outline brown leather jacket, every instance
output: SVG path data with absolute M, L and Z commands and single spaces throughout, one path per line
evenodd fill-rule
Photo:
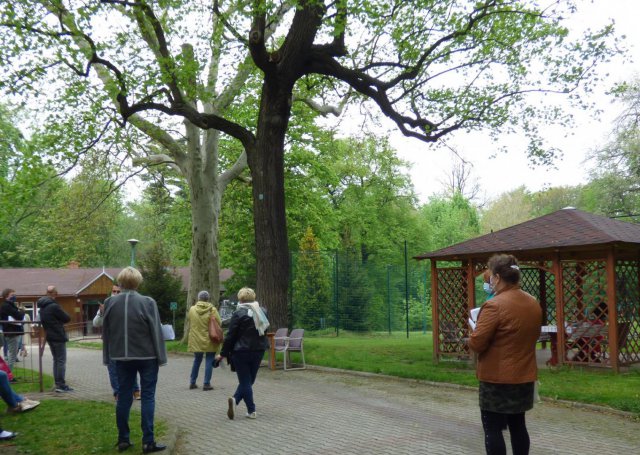
M 537 340 L 540 334 L 542 311 L 538 301 L 531 295 L 523 291 L 517 285 L 509 288 L 504 289 L 482 306 L 475 331 L 471 334 L 468 344 L 471 349 L 478 353 L 477 376 L 480 381 L 505 384 L 517 384 L 531 382 L 537 380 L 537 367 L 535 349 Z

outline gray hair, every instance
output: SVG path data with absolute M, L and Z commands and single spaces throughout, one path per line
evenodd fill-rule
M 201 290 L 198 294 L 197 300 L 199 301 L 203 301 L 207 302 L 210 300 L 210 296 L 208 291 L 204 290 L 202 292 Z

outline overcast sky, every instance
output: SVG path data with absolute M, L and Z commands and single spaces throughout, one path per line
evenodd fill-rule
M 600 120 L 592 118 L 589 114 L 575 110 L 576 126 L 572 131 L 556 128 L 548 128 L 545 138 L 555 147 L 563 151 L 563 158 L 556 162 L 557 169 L 541 167 L 531 168 L 524 153 L 527 144 L 517 142 L 512 138 L 505 138 L 503 143 L 515 151 L 507 155 L 499 154 L 490 160 L 497 146 L 480 134 L 468 135 L 447 141 L 473 165 L 472 172 L 479 182 L 482 191 L 489 198 L 494 198 L 500 194 L 525 184 L 529 190 L 536 191 L 551 186 L 574 185 L 586 182 L 588 168 L 593 165 L 584 161 L 589 151 L 606 143 L 614 121 L 622 108 L 612 102 L 612 98 L 604 94 L 617 82 L 628 80 L 640 76 L 640 0 L 581 0 L 579 4 L 579 10 L 573 22 L 577 28 L 589 26 L 594 30 L 608 22 L 609 18 L 614 19 L 617 33 L 627 35 L 626 44 L 635 63 L 623 65 L 619 58 L 600 68 L 602 74 L 609 74 L 595 94 L 598 106 L 605 111 Z M 442 191 L 442 182 L 451 168 L 454 157 L 445 149 L 436 149 L 413 139 L 406 139 L 400 133 L 391 135 L 391 143 L 398 151 L 401 158 L 412 163 L 411 175 L 416 191 L 423 202 L 432 194 Z

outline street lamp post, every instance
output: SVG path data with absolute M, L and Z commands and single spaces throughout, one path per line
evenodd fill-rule
M 131 246 L 131 267 L 135 267 L 135 248 L 139 240 L 133 238 L 128 240 Z

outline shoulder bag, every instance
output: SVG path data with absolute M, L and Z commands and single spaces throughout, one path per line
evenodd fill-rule
M 215 344 L 222 343 L 223 339 L 223 334 L 222 330 L 215 317 L 212 312 L 209 320 L 208 331 L 210 340 Z

